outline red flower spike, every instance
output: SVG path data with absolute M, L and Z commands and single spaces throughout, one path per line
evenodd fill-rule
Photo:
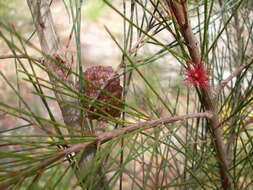
M 186 77 L 184 81 L 185 81 L 188 86 L 200 86 L 202 88 L 208 88 L 209 86 L 209 77 L 207 72 L 204 67 L 203 62 L 199 62 L 201 63 L 190 63 L 187 69 L 184 70 L 183 73 Z

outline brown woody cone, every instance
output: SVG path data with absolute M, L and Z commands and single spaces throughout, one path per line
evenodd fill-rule
M 115 99 L 115 98 L 119 99 L 120 100 L 122 97 L 122 88 L 120 85 L 120 80 L 119 75 L 115 72 L 113 70 L 111 66 L 94 66 L 87 68 L 87 70 L 83 73 L 84 75 L 84 94 L 92 99 L 91 100 L 90 102 L 84 102 L 84 106 L 92 112 L 98 113 L 102 115 L 106 115 L 103 111 L 107 113 L 113 117 L 119 117 L 120 115 L 120 110 L 109 107 L 105 105 L 100 105 L 96 104 L 96 102 L 91 103 L 96 97 L 97 99 L 96 100 L 100 101 L 103 103 L 112 105 L 119 108 L 121 107 L 121 103 Z M 88 114 L 88 118 L 91 119 L 99 119 L 101 118 L 97 115 L 93 114 L 89 112 Z M 99 89 L 98 88 L 98 87 L 104 90 L 109 94 L 116 98 L 111 97 L 107 95 Z M 94 105 L 89 106 L 90 103 Z

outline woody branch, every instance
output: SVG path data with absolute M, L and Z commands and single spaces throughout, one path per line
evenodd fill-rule
M 47 55 L 44 62 L 45 66 L 50 73 L 52 73 L 62 81 L 69 85 L 73 85 L 73 81 L 70 75 L 65 76 L 70 71 L 65 69 L 69 64 L 67 60 L 59 64 L 51 59 L 47 59 L 47 57 L 56 58 L 63 57 L 64 53 L 62 48 L 58 37 L 56 31 L 52 17 L 50 8 L 48 0 L 27 0 L 27 3 L 30 9 L 33 19 L 35 27 L 40 43 L 43 54 Z M 53 85 L 55 95 L 62 113 L 63 119 L 65 124 L 75 129 L 82 129 L 81 124 L 82 116 L 80 110 L 70 105 L 76 104 L 80 102 L 70 96 L 64 96 L 64 93 L 61 93 L 60 85 L 57 80 L 49 75 L 50 80 Z M 84 153 L 79 161 L 77 170 L 77 176 L 79 179 L 79 173 L 88 168 L 92 162 L 95 156 L 96 152 L 96 147 L 93 147 Z M 96 185 L 96 189 L 104 189 L 105 179 L 100 177 L 103 176 L 103 170 L 96 171 L 96 180 L 99 176 L 99 179 Z M 70 102 L 71 104 L 67 104 L 62 102 Z M 63 68 L 61 64 L 64 64 L 64 68 Z M 73 130 L 68 132 L 73 133 Z M 88 128 L 87 125 L 83 127 Z M 53 158 L 54 161 L 58 159 Z M 64 154 L 65 157 L 67 154 Z
M 59 153 L 55 156 L 49 159 L 43 161 L 39 164 L 32 168 L 26 171 L 22 175 L 23 177 L 27 177 L 33 175 L 35 170 L 36 171 L 40 171 L 46 168 L 52 164 L 56 162 L 65 157 L 65 156 L 74 152 L 77 153 L 81 151 L 97 144 L 98 143 L 103 143 L 109 140 L 120 136 L 121 135 L 132 132 L 137 131 L 143 131 L 151 128 L 155 128 L 160 126 L 162 124 L 174 123 L 174 122 L 195 118 L 212 118 L 212 114 L 208 112 L 201 112 L 203 113 L 198 113 L 178 116 L 168 117 L 142 122 L 126 127 L 117 129 L 97 135 L 94 139 L 88 142 L 79 143 L 73 146 L 61 151 L 57 150 L 55 151 Z M 19 180 L 19 178 L 14 178 L 14 179 L 3 184 L 1 184 L 0 189 L 5 189 Z
M 241 73 L 242 71 L 253 63 L 253 58 L 250 59 L 240 67 L 238 68 L 219 84 L 215 90 L 215 96 L 219 94 L 224 87 L 235 77 Z
M 201 94 L 201 102 L 204 107 L 206 111 L 210 112 L 213 116 L 210 118 L 208 118 L 208 126 L 211 132 L 212 140 L 217 154 L 218 164 L 219 162 L 220 177 L 223 190 L 227 190 L 232 188 L 232 181 L 229 172 L 229 162 L 227 157 L 226 152 L 225 144 L 222 138 L 222 131 L 219 125 L 218 106 L 214 99 L 213 90 L 211 84 L 209 88 L 200 88 Z M 190 23 L 185 5 L 185 1 L 179 1 L 167 0 L 167 4 L 169 8 L 173 14 L 179 27 L 179 29 L 184 39 L 191 58 L 193 63 L 198 63 L 202 62 L 198 42 L 196 38 L 193 33 Z

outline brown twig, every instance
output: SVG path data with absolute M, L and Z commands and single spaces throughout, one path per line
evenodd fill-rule
M 201 94 L 200 100 L 206 111 L 212 112 L 213 117 L 208 119 L 208 125 L 211 132 L 213 144 L 215 148 L 219 165 L 221 183 L 224 190 L 228 190 L 232 188 L 232 181 L 229 172 L 229 162 L 226 153 L 226 149 L 225 144 L 222 138 L 222 131 L 219 125 L 218 106 L 214 98 L 213 94 L 213 90 L 210 84 L 210 88 L 200 88 Z M 193 31 L 190 25 L 190 22 L 188 18 L 187 10 L 185 7 L 184 1 L 180 3 L 173 0 L 167 0 L 167 4 L 169 8 L 173 14 L 179 26 L 179 29 L 184 39 L 191 58 L 193 63 L 198 63 L 202 62 L 198 42 L 196 38 L 193 33 Z
M 25 55 L 2 55 L 1 54 L 0 59 L 30 59 L 39 63 L 43 63 L 43 59 L 38 57 L 29 57 Z
M 52 164 L 56 162 L 67 155 L 71 154 L 72 153 L 77 153 L 89 147 L 98 143 L 103 143 L 109 140 L 124 134 L 139 130 L 141 131 L 157 127 L 162 124 L 172 123 L 178 121 L 195 118 L 212 118 L 212 114 L 208 112 L 202 112 L 204 113 L 199 113 L 184 115 L 179 116 L 167 117 L 162 118 L 143 122 L 132 125 L 127 127 L 115 129 L 115 130 L 103 133 L 94 138 L 93 140 L 89 142 L 85 142 L 74 145 L 71 147 L 64 150 L 55 150 L 59 152 L 56 156 L 46 160 L 42 161 L 41 163 L 34 167 L 24 172 L 22 178 L 30 176 L 34 174 L 39 171 L 43 170 L 51 164 Z M 5 183 L 0 184 L 0 190 L 5 189 L 11 185 L 19 181 L 21 179 L 19 178 L 15 178 Z
M 169 7 L 169 8 L 175 17 L 178 24 L 183 37 L 184 37 L 185 43 L 188 49 L 188 50 L 193 62 L 197 62 L 201 61 L 201 57 L 198 45 L 198 41 L 194 35 L 191 27 L 190 24 L 184 3 L 182 4 L 176 3 L 176 2 L 171 0 L 167 0 L 167 4 Z
M 238 75 L 246 68 L 253 63 L 253 58 L 250 59 L 240 67 L 238 68 L 229 76 L 220 83 L 215 90 L 215 96 L 217 96 L 221 91 L 232 79 Z

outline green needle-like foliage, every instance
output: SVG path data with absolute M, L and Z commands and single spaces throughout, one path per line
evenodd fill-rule
M 40 9 L 40 2 L 48 2 L 54 21 L 51 26 L 57 29 L 57 12 L 53 8 L 59 8 L 65 24 L 69 27 L 65 32 L 59 31 L 60 46 L 56 53 L 45 52 L 42 44 L 51 43 L 40 40 L 49 25 L 41 22 L 42 31 L 38 30 L 36 12 L 31 12 L 28 21 L 22 23 L 34 23 L 34 27 L 23 26 L 31 31 L 19 30 L 18 22 L 27 19 L 27 15 L 15 19 L 15 23 L 10 24 L 8 8 L 15 5 L 14 1 L 1 8 L 3 2 L 0 0 L 0 189 L 35 190 L 62 190 L 77 189 L 94 190 L 99 189 L 110 190 L 152 190 L 206 190 L 217 189 L 228 190 L 232 189 L 249 190 L 253 189 L 253 38 L 253 0 L 121 0 L 117 1 L 107 0 L 96 1 L 88 0 L 35 1 Z M 117 66 L 113 65 L 119 76 L 123 90 L 121 99 L 109 93 L 102 86 L 97 86 L 83 77 L 83 73 L 90 64 L 86 57 L 89 53 L 83 33 L 91 24 L 104 26 L 100 27 L 117 49 L 121 56 Z M 187 72 L 194 61 L 191 48 L 198 50 L 210 85 L 206 89 L 200 85 L 188 84 Z M 120 103 L 121 108 L 85 95 L 85 83 L 90 85 L 113 100 Z M 120 111 L 122 116 L 116 118 L 104 111 L 103 106 Z M 193 45 L 184 31 L 189 26 L 197 43 Z M 216 142 L 217 132 L 220 136 L 225 158 L 220 153 Z M 15 10 L 25 7 L 32 1 L 28 0 L 16 3 Z M 207 103 L 203 92 L 209 91 L 214 98 Z M 117 32 L 110 25 L 110 18 L 117 19 Z M 219 133 L 212 128 L 213 117 L 217 119 Z M 177 13 L 174 4 L 183 7 L 182 11 Z M 216 111 L 208 110 L 208 103 L 214 105 Z M 89 119 L 88 114 L 94 114 L 99 120 Z M 95 39 L 94 46 L 103 42 Z M 98 65 L 103 65 L 102 60 L 97 60 Z M 186 20 L 182 27 L 181 19 Z M 227 181 L 221 176 L 228 176 Z M 91 111 L 91 107 L 98 111 Z M 184 17 L 179 19 L 181 13 Z

